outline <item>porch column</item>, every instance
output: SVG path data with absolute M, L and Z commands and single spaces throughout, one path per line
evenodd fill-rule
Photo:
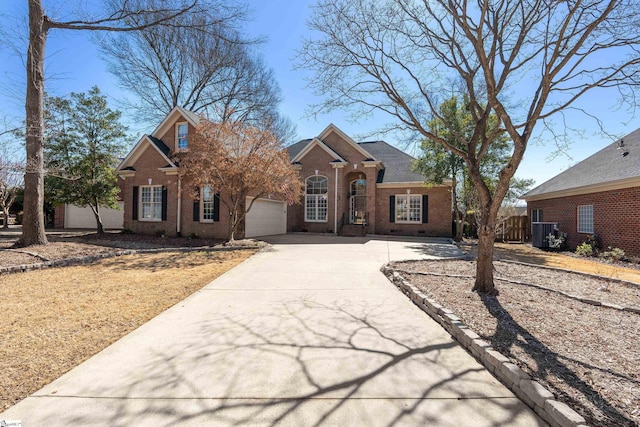
M 367 233 L 376 234 L 376 183 L 378 172 L 377 166 L 379 165 L 379 161 L 364 161 L 363 163 L 366 180 L 367 214 L 368 212 Z
M 339 235 L 340 230 L 338 228 L 339 216 L 342 209 L 338 210 L 339 203 L 342 199 L 341 194 L 343 187 L 340 178 L 342 175 L 342 170 L 346 164 L 342 162 L 332 162 L 332 166 L 335 172 L 334 195 L 334 234 Z

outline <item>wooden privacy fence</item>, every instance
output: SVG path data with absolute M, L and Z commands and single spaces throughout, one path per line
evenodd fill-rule
M 524 242 L 528 241 L 530 237 L 529 222 L 527 216 L 512 216 L 505 219 L 498 224 L 496 231 L 496 241 L 517 241 Z

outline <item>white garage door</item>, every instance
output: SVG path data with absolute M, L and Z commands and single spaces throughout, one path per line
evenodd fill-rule
M 96 222 L 91 208 L 84 208 L 66 204 L 65 208 L 64 227 L 71 229 L 75 228 L 86 229 L 96 229 Z M 124 202 L 119 202 L 120 210 L 115 209 L 101 208 L 100 212 L 104 228 L 109 229 L 122 229 L 124 221 L 124 212 L 123 208 Z
M 286 227 L 287 207 L 285 202 L 266 199 L 256 199 L 246 216 L 245 224 L 245 236 L 249 238 L 269 235 L 286 234 Z M 246 204 L 248 208 L 252 198 L 247 197 Z

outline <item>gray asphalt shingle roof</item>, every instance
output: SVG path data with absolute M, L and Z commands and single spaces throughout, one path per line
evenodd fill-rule
M 523 198 L 527 198 L 572 189 L 622 180 L 631 178 L 640 177 L 640 129 L 637 129 L 619 140 L 613 143 L 547 181 L 525 194 Z M 619 141 L 623 141 L 622 147 Z
M 169 157 L 171 152 L 170 148 L 161 140 L 151 135 L 147 135 L 147 136 L 152 142 L 165 156 Z
M 417 173 L 411 171 L 412 163 L 415 159 L 411 156 L 383 141 L 369 141 L 365 142 L 359 142 L 358 145 L 373 156 L 375 160 L 383 162 L 384 170 L 380 171 L 377 182 L 384 183 L 420 182 L 424 181 L 424 177 Z M 312 142 L 312 139 L 304 139 L 286 148 L 289 154 L 291 159 L 295 158 L 308 144 Z
M 383 141 L 370 141 L 357 143 L 364 149 L 372 155 L 378 160 L 382 161 L 384 168 L 384 173 L 381 180 L 378 176 L 378 183 L 400 182 L 422 182 L 425 178 L 420 174 L 411 171 L 412 164 L 415 159 L 411 156 L 391 145 Z

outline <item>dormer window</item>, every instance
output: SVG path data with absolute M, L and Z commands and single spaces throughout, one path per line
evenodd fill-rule
M 176 137 L 177 143 L 176 143 L 178 151 L 183 151 L 188 149 L 188 123 L 186 122 L 176 123 Z

